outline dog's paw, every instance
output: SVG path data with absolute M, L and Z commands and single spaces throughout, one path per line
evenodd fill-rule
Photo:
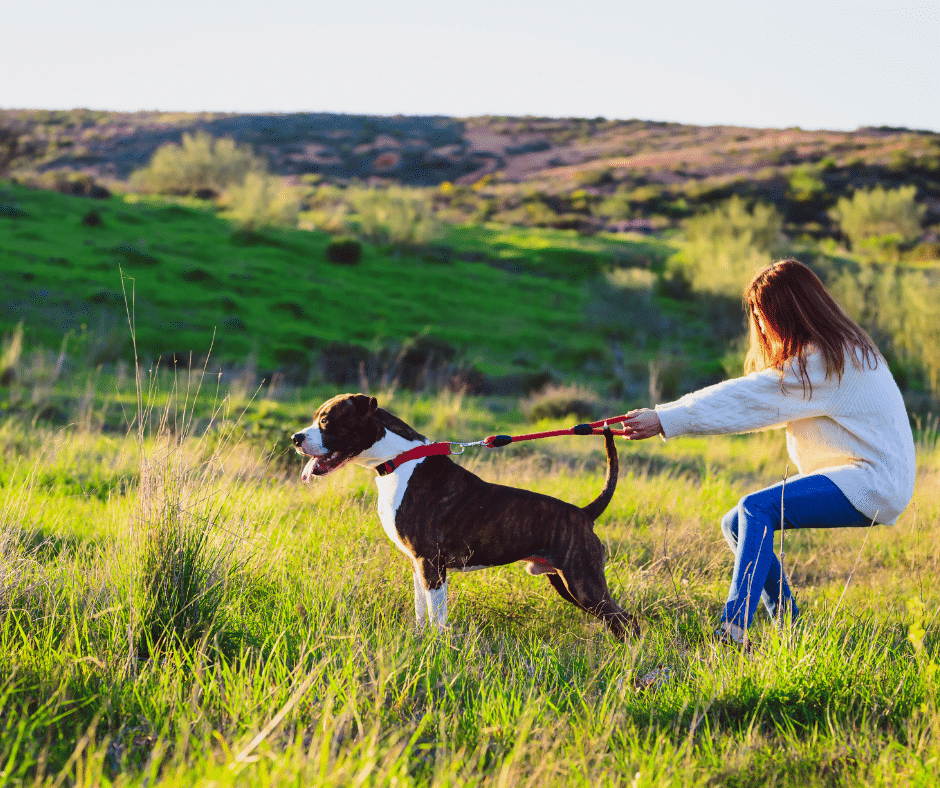
M 653 669 L 646 673 L 636 682 L 637 691 L 655 690 L 665 685 L 671 679 L 671 669 L 668 665 Z

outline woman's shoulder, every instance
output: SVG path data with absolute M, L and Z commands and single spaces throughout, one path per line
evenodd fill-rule
M 834 375 L 839 378 L 848 372 L 856 372 L 863 375 L 870 373 L 877 373 L 882 376 L 888 369 L 887 362 L 881 353 L 874 347 L 865 350 L 854 345 L 846 344 L 843 348 L 842 370 L 830 368 L 830 361 L 825 353 L 816 343 L 811 343 L 806 346 L 804 353 L 805 364 L 808 371 L 812 369 L 816 373 L 822 373 L 828 376 Z M 792 358 L 786 363 L 791 364 L 795 362 L 797 358 Z

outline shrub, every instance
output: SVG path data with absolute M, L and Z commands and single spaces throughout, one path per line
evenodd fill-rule
M 893 268 L 882 270 L 866 266 L 857 272 L 845 271 L 828 283 L 833 294 L 851 316 L 870 332 L 882 351 L 905 378 L 919 378 L 936 396 L 940 391 L 940 281 L 934 272 L 904 271 Z
M 203 372 L 178 372 L 174 377 L 186 393 L 186 405 L 179 405 L 171 394 L 161 412 L 153 406 L 154 382 L 145 383 L 138 370 L 136 386 L 138 397 L 136 446 L 139 470 L 129 526 L 130 550 L 122 551 L 121 560 L 131 562 L 121 574 L 130 584 L 133 604 L 127 630 L 137 657 L 148 657 L 176 643 L 190 649 L 201 643 L 225 649 L 236 640 L 235 611 L 239 596 L 231 591 L 237 584 L 244 588 L 246 566 L 251 549 L 235 512 L 239 495 L 230 473 L 221 472 L 222 456 L 229 457 L 239 435 L 235 427 L 215 418 L 221 412 L 216 408 L 209 425 L 198 425 L 193 411 L 205 378 Z
M 22 320 L 10 335 L 4 337 L 0 351 L 0 386 L 9 386 L 16 378 L 16 369 L 20 363 L 23 352 L 23 340 L 24 332 Z
M 318 230 L 334 234 L 342 233 L 348 230 L 350 207 L 346 201 L 346 191 L 335 186 L 327 185 L 320 185 L 304 194 L 304 200 L 308 210 L 303 214 L 300 228 L 310 230 Z
M 631 194 L 628 189 L 621 187 L 614 194 L 603 200 L 595 207 L 594 212 L 595 215 L 611 219 L 615 221 L 631 219 L 634 215 Z
M 153 513 L 144 541 L 140 569 L 140 600 L 144 639 L 137 645 L 143 652 L 172 638 L 190 645 L 202 638 L 218 631 L 221 623 L 219 617 L 224 598 L 229 569 L 224 549 L 219 549 L 210 539 L 210 534 L 219 527 L 214 513 L 199 513 L 195 515 L 167 499 L 160 510 Z
M 91 210 L 82 217 L 81 222 L 82 225 L 88 227 L 101 227 L 104 223 L 100 213 L 95 210 Z
M 37 176 L 27 176 L 25 181 L 36 188 L 52 190 L 68 195 L 98 199 L 108 199 L 112 193 L 105 187 L 101 185 L 90 175 L 83 173 L 78 173 L 68 169 L 56 169 L 47 171 Z
M 360 262 L 362 254 L 362 246 L 359 241 L 346 237 L 342 237 L 330 241 L 327 246 L 325 251 L 326 257 L 331 263 L 342 265 L 356 265 Z
M 681 249 L 668 263 L 672 279 L 686 279 L 693 290 L 739 297 L 748 280 L 757 269 L 771 262 L 772 255 L 777 248 L 781 238 L 782 218 L 773 206 L 758 203 L 749 210 L 744 200 L 736 196 L 717 208 L 689 219 L 684 223 L 685 241 Z
M 132 187 L 142 191 L 154 193 L 188 195 L 207 191 L 219 193 L 236 184 L 243 183 L 250 172 L 262 173 L 266 169 L 264 160 L 254 155 L 252 148 L 247 145 L 238 145 L 230 138 L 217 139 L 204 132 L 183 133 L 181 144 L 169 143 L 158 148 L 147 167 L 131 174 L 130 183 Z
M 530 421 L 538 421 L 544 419 L 557 419 L 572 417 L 582 421 L 588 421 L 593 417 L 600 401 L 599 396 L 593 391 L 580 385 L 550 385 L 521 402 L 522 411 Z
M 838 223 L 842 232 L 848 239 L 854 251 L 866 252 L 875 256 L 887 256 L 895 258 L 900 247 L 914 241 L 919 237 L 926 207 L 915 202 L 916 186 L 911 186 L 887 191 L 881 187 L 868 190 L 856 190 L 851 197 L 841 198 L 829 214 Z
M 935 242 L 926 241 L 917 245 L 906 255 L 906 259 L 916 262 L 927 262 L 940 260 L 940 242 Z
M 575 181 L 580 186 L 599 186 L 614 182 L 614 177 L 613 170 L 609 167 L 602 167 L 600 168 L 587 169 L 579 171 L 575 174 Z
M 227 209 L 227 215 L 234 219 L 244 230 L 252 230 L 275 225 L 291 226 L 296 225 L 300 208 L 300 199 L 296 190 L 284 184 L 283 179 L 258 171 L 252 171 L 247 173 L 242 183 L 229 187 L 223 198 L 223 203 Z
M 362 371 L 366 370 L 373 362 L 373 357 L 367 348 L 355 343 L 337 341 L 329 344 L 321 349 L 321 372 L 324 379 L 328 382 L 343 385 L 359 383 Z
M 425 334 L 419 334 L 404 341 L 394 360 L 392 367 L 395 377 L 401 385 L 412 389 L 422 386 L 426 388 L 432 382 L 431 378 L 438 377 L 433 373 L 452 372 L 450 367 L 457 355 L 457 349 L 443 339 Z
M 811 202 L 825 193 L 826 185 L 812 168 L 808 166 L 795 167 L 789 175 L 789 196 L 793 199 L 800 202 Z
M 438 223 L 433 214 L 433 200 L 429 194 L 417 189 L 401 187 L 391 187 L 385 190 L 356 188 L 347 190 L 347 198 L 356 213 L 355 219 L 363 235 L 373 241 L 413 246 L 427 243 L 437 236 L 439 231 Z

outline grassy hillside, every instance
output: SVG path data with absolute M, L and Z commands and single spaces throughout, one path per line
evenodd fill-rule
M 629 364 L 642 371 L 663 345 L 692 357 L 691 375 L 710 375 L 720 368 L 720 337 L 702 337 L 690 313 L 687 321 L 663 321 L 662 309 L 683 310 L 683 306 L 655 295 L 656 272 L 673 249 L 665 242 L 652 239 L 582 238 L 571 232 L 477 227 L 453 228 L 432 247 L 414 249 L 368 244 L 358 266 L 329 263 L 324 251 L 331 238 L 326 233 L 270 229 L 258 232 L 240 230 L 198 201 L 187 205 L 115 197 L 95 201 L 11 185 L 1 187 L 0 276 L 7 293 L 0 317 L 6 332 L 22 320 L 28 341 L 55 349 L 65 340 L 67 352 L 95 365 L 131 358 L 124 296 L 133 296 L 138 351 L 143 359 L 204 357 L 211 349 L 214 361 L 235 366 L 253 356 L 262 371 L 280 370 L 302 383 L 321 376 L 322 352 L 337 343 L 356 344 L 391 364 L 408 341 L 439 342 L 439 358 L 494 378 L 543 372 L 543 379 L 585 374 L 612 386 L 612 347 L 622 345 Z M 642 342 L 625 342 L 639 331 L 647 336 Z
M 794 255 L 813 267 L 881 346 L 903 388 L 922 399 L 937 399 L 940 374 L 940 134 L 884 128 L 844 132 L 687 126 L 630 120 L 519 118 L 378 118 L 326 115 L 204 115 L 17 110 L 0 115 L 0 170 L 21 183 L 98 199 L 70 200 L 8 184 L 0 197 L 0 276 L 10 295 L 0 311 L 0 329 L 24 323 L 27 341 L 78 356 L 91 365 L 130 358 L 121 273 L 133 279 L 139 347 L 144 360 L 203 358 L 212 343 L 214 363 L 248 366 L 299 383 L 323 380 L 342 386 L 392 379 L 411 387 L 523 393 L 548 382 L 577 379 L 610 396 L 673 395 L 739 370 L 741 324 L 739 292 L 755 269 L 775 258 Z M 330 263 L 326 247 L 341 234 L 357 237 L 365 251 L 355 267 Z
M 15 327 L 22 324 L 26 348 L 46 349 L 51 366 L 129 363 L 133 357 L 125 298 L 133 300 L 138 355 L 145 364 L 202 362 L 211 351 L 212 365 L 300 384 L 321 382 L 346 387 L 393 382 L 419 389 L 463 388 L 473 392 L 523 394 L 552 382 L 578 381 L 609 397 L 640 403 L 659 396 L 668 398 L 740 370 L 743 317 L 738 293 L 754 269 L 776 256 L 795 255 L 815 268 L 849 310 L 875 337 L 903 388 L 926 402 L 916 407 L 927 411 L 940 386 L 940 268 L 935 260 L 881 262 L 828 245 L 775 237 L 755 208 L 753 214 L 733 205 L 698 217 L 681 235 L 580 234 L 572 230 L 440 223 L 431 241 L 404 244 L 384 237 L 363 243 L 358 265 L 332 263 L 325 251 L 335 237 L 320 231 L 283 228 L 241 229 L 212 203 L 188 198 L 147 198 L 131 195 L 92 200 L 5 183 L 0 186 L 0 281 L 8 293 L 0 306 L 0 329 L 16 347 Z M 6 348 L 0 374 L 15 363 Z

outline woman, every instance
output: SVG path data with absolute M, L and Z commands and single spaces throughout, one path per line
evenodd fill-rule
M 773 549 L 774 532 L 781 525 L 781 485 L 784 529 L 868 526 L 875 523 L 893 524 L 910 501 L 914 489 L 915 463 L 913 438 L 903 400 L 884 359 L 866 333 L 846 315 L 814 273 L 796 260 L 782 260 L 757 274 L 743 293 L 751 335 L 745 367 L 747 375 L 693 392 L 672 403 L 630 412 L 624 424 L 629 439 L 644 439 L 659 434 L 665 439 L 684 434 L 731 434 L 786 427 L 788 451 L 800 474 L 742 498 L 722 519 L 721 528 L 735 556 L 733 579 L 716 635 L 743 644 L 760 597 L 772 617 L 788 614 L 795 620 L 799 613 Z

